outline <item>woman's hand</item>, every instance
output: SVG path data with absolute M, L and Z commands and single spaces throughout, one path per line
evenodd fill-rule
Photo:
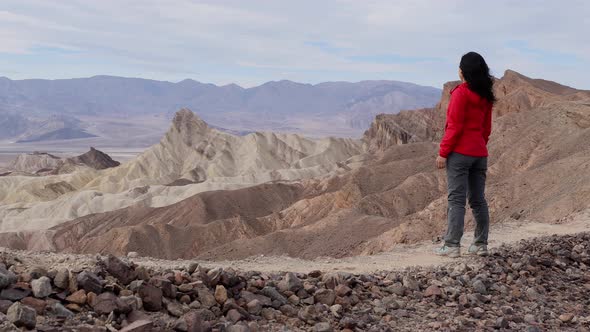
M 436 166 L 438 169 L 442 169 L 445 168 L 447 159 L 440 156 L 437 156 L 436 162 Z

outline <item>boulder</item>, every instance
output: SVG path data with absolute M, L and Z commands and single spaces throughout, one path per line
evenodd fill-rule
M 52 292 L 51 280 L 47 277 L 43 276 L 37 279 L 36 279 L 31 282 L 31 286 L 34 296 L 38 298 L 44 298 L 50 295 Z
M 119 280 L 123 285 L 128 285 L 129 283 L 137 278 L 137 274 L 134 269 L 124 262 L 118 258 L 112 255 L 108 255 L 104 262 L 106 270 L 113 276 Z
M 145 310 L 150 311 L 160 311 L 162 308 L 162 299 L 163 293 L 161 289 L 156 287 L 151 284 L 142 284 L 139 288 L 138 293 L 143 303 Z
M 83 289 L 87 292 L 92 292 L 96 294 L 100 294 L 103 288 L 101 281 L 94 273 L 87 271 L 82 271 L 76 278 L 78 286 Z
M 35 309 L 17 302 L 16 302 L 7 310 L 7 319 L 17 327 L 24 327 L 28 329 L 33 329 L 36 325 L 36 313 Z

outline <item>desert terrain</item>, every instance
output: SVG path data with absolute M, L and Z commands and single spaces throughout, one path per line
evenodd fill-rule
M 491 138 L 487 194 L 491 213 L 490 256 L 443 259 L 432 254 L 446 228 L 446 180 L 444 171 L 435 169 L 434 162 L 443 131 L 449 92 L 458 82 L 446 83 L 437 106 L 377 116 L 361 138 L 310 138 L 298 134 L 269 132 L 233 133 L 212 126 L 190 109 L 181 109 L 172 117 L 169 129 L 156 144 L 119 164 L 108 152 L 88 147 L 75 154 L 57 151 L 18 154 L 13 158 L 4 157 L 0 182 L 0 243 L 3 248 L 0 272 L 2 325 L 7 328 L 144 331 L 165 330 L 188 331 L 272 331 L 503 330 L 585 330 L 590 322 L 587 300 L 590 290 L 588 231 L 590 227 L 590 155 L 587 143 L 590 139 L 590 92 L 539 79 L 533 79 L 509 70 L 494 83 L 497 97 Z M 463 243 L 467 246 L 472 238 L 467 230 Z M 473 221 L 468 212 L 467 229 L 472 230 Z

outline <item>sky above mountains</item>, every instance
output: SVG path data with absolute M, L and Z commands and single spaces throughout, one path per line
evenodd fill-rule
M 229 0 L 203 1 L 176 0 L 114 1 L 67 0 L 56 2 L 41 0 L 3 0 L 0 4 L 0 75 L 15 79 L 32 78 L 71 78 L 103 74 L 177 81 L 187 78 L 219 84 L 235 83 L 248 87 L 268 81 L 285 79 L 311 83 L 326 81 L 358 81 L 368 79 L 394 79 L 439 87 L 446 81 L 456 79 L 459 57 L 471 49 L 484 54 L 495 76 L 501 76 L 504 70 L 510 68 L 528 75 L 557 81 L 580 88 L 590 89 L 590 77 L 584 68 L 590 68 L 590 1 L 470 1 L 464 0 L 432 1 L 340 0 L 313 1 Z

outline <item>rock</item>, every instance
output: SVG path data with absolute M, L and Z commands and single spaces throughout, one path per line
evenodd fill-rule
M 287 304 L 288 302 L 286 298 L 278 292 L 275 288 L 269 286 L 265 286 L 260 292 L 262 294 L 268 297 L 272 300 L 274 301 L 278 301 L 281 305 Z
M 59 269 L 53 280 L 55 286 L 61 289 L 67 289 L 69 286 L 69 273 L 68 269 Z
M 394 284 L 388 287 L 387 286 L 387 291 L 393 294 L 395 294 L 399 296 L 404 296 L 406 292 L 406 287 L 405 287 L 400 283 L 398 282 Z
M 162 308 L 162 290 L 150 284 L 142 284 L 139 288 L 138 293 L 143 303 L 143 307 L 148 311 L 160 311 Z
M 235 325 L 231 325 L 226 328 L 226 331 L 229 332 L 251 332 L 249 327 L 245 325 L 237 324 Z
M 280 306 L 279 311 L 283 314 L 288 317 L 296 317 L 298 313 L 298 311 L 296 308 L 289 304 L 284 305 Z
M 317 312 L 317 310 L 315 306 L 306 306 L 299 310 L 298 314 L 298 318 L 303 321 L 309 324 L 313 324 L 319 318 L 321 314 Z
M 226 288 L 222 285 L 217 285 L 215 291 L 214 296 L 218 304 L 223 304 L 227 301 L 228 297 Z
M 14 301 L 18 301 L 30 295 L 31 293 L 30 289 L 20 287 L 16 283 L 8 288 L 4 289 L 0 292 L 0 298 L 6 300 Z
M 132 323 L 120 330 L 118 331 L 121 332 L 154 332 L 158 330 L 154 328 L 153 322 L 150 320 L 145 319 L 143 320 L 139 320 Z
M 149 283 L 158 288 L 162 290 L 163 297 L 164 296 L 170 298 L 175 298 L 176 296 L 176 288 L 172 283 L 170 280 L 163 278 L 150 278 Z
M 334 290 L 335 290 L 337 296 L 342 297 L 350 295 L 352 293 L 352 289 L 349 287 L 343 284 L 340 284 L 336 286 Z
M 0 311 L 1 313 L 6 314 L 8 309 L 13 303 L 12 301 L 6 300 L 0 300 Z
M 112 312 L 118 309 L 117 302 L 117 298 L 114 294 L 109 292 L 105 292 L 97 296 L 92 306 L 95 312 L 100 315 L 107 315 Z
M 439 298 L 442 294 L 442 293 L 441 289 L 438 286 L 434 285 L 430 285 L 426 290 L 425 289 L 424 296 L 429 297 L 434 297 L 439 296 Z
M 537 300 L 540 298 L 540 294 L 537 292 L 535 288 L 531 287 L 530 287 L 526 289 L 526 291 L 527 297 L 531 300 Z
M 240 295 L 247 302 L 249 302 L 253 300 L 258 300 L 263 307 L 267 307 L 272 305 L 272 301 L 269 297 L 262 295 L 258 294 L 254 294 L 248 291 L 242 291 Z
M 87 299 L 86 291 L 82 289 L 81 289 L 66 297 L 66 301 L 73 303 L 80 304 L 78 305 L 83 305 L 86 303 Z
M 290 272 L 288 272 L 278 285 L 279 289 L 284 292 L 287 291 L 296 292 L 303 287 L 303 283 L 302 282 L 294 273 Z
M 210 287 L 215 287 L 219 282 L 221 278 L 223 270 L 220 268 L 214 268 L 207 272 L 207 275 Z
M 193 285 L 191 284 L 180 284 L 182 285 L 178 286 L 178 291 L 179 291 L 183 293 L 188 293 L 192 291 L 193 289 Z
M 44 298 L 50 295 L 52 291 L 51 282 L 49 278 L 45 276 L 43 276 L 38 279 L 36 279 L 31 282 L 31 286 L 34 296 L 38 298 Z
M 145 281 L 141 280 L 134 280 L 136 281 L 132 281 L 128 286 L 129 290 L 132 292 L 138 292 L 139 288 L 144 284 L 145 284 Z
M 253 300 L 247 303 L 247 308 L 248 312 L 255 315 L 259 315 L 262 309 L 262 306 L 260 301 L 256 299 Z
M 336 295 L 334 291 L 330 289 L 320 289 L 314 294 L 314 298 L 316 302 L 322 303 L 328 306 L 330 306 L 334 304 L 336 297 Z
M 9 271 L 5 268 L 1 266 L 0 267 L 0 289 L 3 289 L 11 285 L 17 281 L 17 278 L 15 274 L 11 271 Z
M 508 306 L 501 306 L 500 308 L 503 314 L 510 315 L 514 313 L 514 311 L 512 307 Z
M 472 286 L 475 292 L 476 292 L 483 295 L 487 295 L 487 289 L 484 283 L 479 278 L 472 283 Z
M 179 317 L 183 316 L 185 313 L 183 306 L 176 302 L 172 302 L 174 301 L 167 303 L 166 308 L 167 310 L 172 316 Z
M 130 252 L 128 252 L 127 255 L 128 258 L 138 258 L 140 256 L 138 252 L 132 251 Z
M 126 315 L 126 320 L 130 323 L 140 320 L 149 320 L 150 318 L 148 314 L 147 314 L 143 311 L 136 310 L 132 310 L 131 312 Z
M 336 305 L 332 305 L 330 308 L 331 313 L 336 317 L 339 318 L 341 317 L 343 310 L 343 309 L 342 305 L 338 304 L 334 304 Z
M 235 323 L 243 319 L 244 317 L 239 311 L 235 309 L 232 309 L 228 311 L 226 315 L 227 319 L 234 323 Z
M 77 276 L 73 271 L 69 271 L 68 278 L 68 283 L 67 290 L 71 293 L 72 293 L 78 290 L 79 286 L 78 285 Z
M 114 256 L 109 254 L 104 262 L 106 270 L 112 275 L 118 279 L 123 285 L 128 285 L 132 281 L 136 279 L 137 273 L 127 264 L 122 261 L 118 258 Z
M 119 297 L 119 300 L 126 304 L 127 306 L 131 308 L 132 312 L 134 310 L 140 310 L 143 308 L 143 304 L 141 299 L 140 298 L 133 295 L 129 295 L 131 296 L 123 296 Z
M 533 324 L 536 323 L 536 319 L 534 315 L 530 314 L 525 314 L 524 319 L 525 322 L 529 324 Z
M 150 275 L 148 271 L 145 267 L 141 266 L 140 266 L 135 269 L 135 270 L 137 274 L 137 278 L 140 280 L 147 281 L 150 279 Z
M 322 280 L 325 284 L 326 288 L 333 289 L 338 285 L 343 283 L 343 279 L 341 274 L 337 273 L 328 273 L 322 276 Z
M 402 283 L 405 288 L 412 290 L 419 290 L 419 283 L 412 277 L 407 275 L 402 278 Z
M 188 329 L 188 325 L 184 319 L 182 318 L 180 318 L 176 320 L 173 326 L 173 329 L 176 331 L 186 332 Z
M 564 313 L 566 314 L 561 314 L 559 317 L 560 320 L 565 323 L 571 322 L 575 316 L 574 314 L 570 313 Z
M 187 270 L 189 274 L 193 274 L 197 269 L 199 266 L 200 265 L 196 262 L 190 262 L 188 265 Z
M 187 324 L 187 331 L 190 332 L 204 332 L 209 330 L 209 324 L 205 322 L 201 315 L 197 312 L 195 311 L 191 311 L 189 312 L 183 316 L 183 318 Z
M 8 320 L 13 324 L 18 327 L 24 327 L 28 329 L 33 329 L 36 325 L 36 311 L 32 308 L 17 302 L 9 307 L 6 315 Z
M 329 323 L 325 322 L 321 322 L 314 325 L 314 331 L 317 332 L 331 332 L 333 331 Z
M 294 305 L 298 305 L 300 301 L 300 298 L 296 295 L 292 294 L 294 295 L 289 296 L 289 298 L 287 299 L 289 303 L 293 304 Z
M 65 304 L 65 308 L 73 312 L 80 312 L 82 311 L 82 307 L 81 309 L 80 305 L 74 303 L 70 303 L 66 305 Z
M 480 318 L 484 316 L 485 314 L 485 310 L 479 307 L 476 307 L 470 310 L 470 315 L 475 318 Z
M 494 327 L 498 329 L 505 329 L 507 328 L 509 324 L 508 320 L 504 317 L 498 317 L 496 320 Z
M 187 304 L 191 303 L 191 298 L 190 296 L 185 294 L 186 295 L 182 295 L 179 300 L 180 303 Z
M 24 305 L 30 307 L 34 309 L 38 315 L 43 315 L 47 304 L 46 301 L 32 297 L 25 297 L 19 302 Z
M 78 286 L 82 288 L 87 292 L 92 292 L 99 295 L 102 291 L 102 286 L 101 281 L 94 273 L 87 271 L 82 271 L 76 278 Z
M 87 303 L 91 305 L 93 305 L 93 303 L 95 303 L 97 295 L 96 294 L 92 292 L 88 292 L 87 295 Z
M 56 317 L 61 318 L 68 318 L 74 316 L 74 314 L 60 303 L 59 302 L 55 302 L 48 305 L 46 311 L 47 309 L 48 313 Z
M 198 298 L 201 304 L 207 308 L 210 308 L 217 305 L 217 301 L 215 297 L 208 289 L 204 287 L 201 287 L 197 289 Z

